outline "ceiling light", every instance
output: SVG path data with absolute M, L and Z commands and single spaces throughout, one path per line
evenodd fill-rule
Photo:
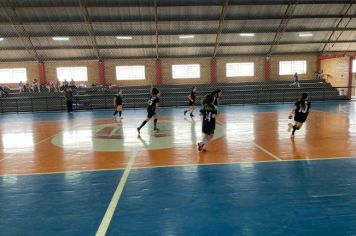
M 194 38 L 194 35 L 180 35 L 179 38 L 182 39 L 190 39 Z
M 130 36 L 118 36 L 115 38 L 122 40 L 130 40 L 134 37 Z
M 5 38 L 0 38 L 0 41 L 3 41 L 4 39 Z
M 256 35 L 253 33 L 240 33 L 240 36 L 245 37 L 253 37 Z
M 56 41 L 68 41 L 69 39 L 69 37 L 53 37 L 52 39 Z
M 299 33 L 299 37 L 311 37 L 314 35 L 311 33 Z

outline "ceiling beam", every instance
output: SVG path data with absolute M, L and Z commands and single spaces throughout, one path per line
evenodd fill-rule
M 224 0 L 221 11 L 219 22 L 218 30 L 216 36 L 215 43 L 214 47 L 213 54 L 212 58 L 214 59 L 216 57 L 217 51 L 219 45 L 221 34 L 223 30 L 223 25 L 225 17 L 227 13 L 228 3 L 229 5 L 229 0 Z
M 46 61 L 76 61 L 81 60 L 90 61 L 94 61 L 97 59 L 94 57 L 69 57 L 67 58 L 47 58 Z M 131 57 L 107 57 L 103 56 L 102 59 L 105 60 L 152 60 L 152 56 L 148 56 L 138 57 L 137 56 Z M 211 54 L 202 54 L 200 55 L 192 55 L 170 56 L 161 56 L 161 59 L 166 59 L 187 58 L 207 58 L 205 59 L 211 58 Z M 236 52 L 232 54 L 220 54 L 219 57 L 229 57 L 250 56 L 265 56 L 265 53 L 241 53 L 237 54 Z M 304 52 L 298 52 L 300 53 L 292 52 L 285 52 L 275 53 L 274 56 L 283 55 L 313 55 L 317 56 L 319 52 L 311 51 Z M 19 58 L 15 59 L 0 59 L 0 62 L 15 62 L 34 61 L 30 58 Z M 330 51 L 327 53 L 333 54 L 356 55 L 356 50 L 353 51 Z
M 356 31 L 356 27 L 338 28 L 332 28 L 326 27 L 318 28 L 296 27 L 292 27 L 294 28 L 289 28 L 283 31 L 288 33 L 311 32 L 318 32 L 341 31 Z M 153 31 L 146 31 L 146 32 L 130 30 L 131 31 L 109 32 L 103 32 L 95 33 L 96 38 L 97 37 L 105 36 L 109 37 L 113 37 L 119 35 L 132 35 L 133 37 L 146 36 L 155 36 L 157 32 Z M 75 32 L 53 32 L 46 33 L 34 33 L 28 32 L 30 37 L 52 37 L 56 36 L 81 37 L 87 37 L 88 35 L 85 31 Z M 256 28 L 252 29 L 246 28 L 244 29 L 237 29 L 233 30 L 225 29 L 221 34 L 228 34 L 251 33 L 272 33 L 277 31 L 279 29 L 263 28 Z M 184 34 L 203 35 L 216 35 L 216 30 L 214 33 L 214 29 L 202 29 L 200 30 L 188 30 L 184 31 Z M 160 31 L 160 35 L 169 36 L 169 35 L 174 36 L 183 34 L 182 32 L 174 31 Z M 8 34 L 2 37 L 11 38 L 18 37 L 18 34 Z
M 85 0 L 79 0 L 79 5 L 80 3 L 81 10 L 85 23 L 86 28 L 88 32 L 89 38 L 90 36 L 90 41 L 95 54 L 98 60 L 101 61 L 100 54 L 100 53 L 95 35 L 94 31 L 88 11 Z
M 126 0 L 128 1 L 122 1 L 118 3 L 111 1 L 104 1 L 92 2 L 88 4 L 88 7 L 96 7 L 94 8 L 103 7 L 152 7 L 152 5 L 149 1 L 141 2 L 138 5 L 136 1 Z M 210 1 L 206 2 L 202 1 L 195 1 L 187 0 L 185 1 L 167 1 L 160 3 L 160 7 L 178 7 L 185 6 L 189 7 L 194 6 L 222 6 L 219 2 L 214 3 Z M 32 8 L 65 7 L 79 7 L 79 5 L 67 2 L 60 2 L 55 5 L 50 1 L 44 1 L 40 3 L 34 3 L 27 1 L 19 4 L 18 8 Z M 252 0 L 248 1 L 234 1 L 229 4 L 233 6 L 248 5 L 288 5 L 288 1 L 282 0 Z M 314 4 L 322 5 L 327 4 L 345 4 L 350 3 L 350 0 L 315 0 L 299 0 L 299 4 L 303 4 L 307 5 Z M 11 1 L 5 1 L 5 6 L 9 6 Z
M 50 19 L 50 21 L 47 17 L 39 18 L 41 17 L 31 20 L 22 20 L 22 24 L 26 26 L 27 25 L 63 25 L 63 26 L 75 24 L 82 24 L 83 22 L 81 17 L 77 16 L 72 18 Z M 141 17 L 129 17 L 125 18 L 121 17 L 111 17 L 106 19 L 102 17 L 98 18 L 92 17 L 90 18 L 92 24 L 102 24 L 106 23 L 108 24 L 127 23 L 144 22 L 151 23 L 155 22 L 155 17 L 149 16 Z M 183 18 L 179 16 L 158 16 L 157 21 L 167 23 L 171 22 L 194 21 L 199 22 L 214 21 L 218 21 L 220 17 L 216 16 L 188 16 Z M 282 20 L 284 15 L 278 15 L 244 16 L 234 16 L 225 15 L 225 21 L 240 21 L 271 20 Z M 355 15 L 346 15 L 334 14 L 332 15 L 295 15 L 291 16 L 291 19 L 325 19 L 350 18 L 355 18 Z M 8 21 L 0 21 L 0 25 L 9 25 Z
M 15 32 L 16 32 L 17 37 L 20 38 L 24 48 L 30 56 L 34 58 L 35 60 L 40 62 L 41 60 L 34 46 L 28 33 L 22 25 L 21 19 L 17 14 L 14 7 L 3 7 L 2 2 L 0 2 L 0 9 L 3 11 Z
M 287 7 L 283 18 L 281 21 L 274 38 L 273 42 L 270 47 L 269 52 L 268 50 L 267 56 L 271 56 L 273 52 L 277 47 L 281 40 L 285 31 L 286 31 L 289 22 L 294 13 L 295 10 L 298 2 L 298 0 L 288 0 L 289 3 Z
M 110 49 L 144 49 L 149 48 L 153 49 L 156 48 L 156 44 L 149 44 L 145 45 L 139 44 L 132 45 L 98 45 L 99 50 Z M 80 46 L 52 46 L 38 47 L 34 48 L 38 51 L 47 50 L 79 50 L 77 49 L 89 50 L 93 47 L 89 45 L 82 45 Z M 189 44 L 160 44 L 160 48 L 184 48 L 205 47 L 212 47 L 216 45 L 213 43 L 193 43 Z M 257 46 L 267 46 L 272 44 L 272 42 L 249 42 L 245 43 L 220 43 L 218 47 L 228 47 Z M 290 41 L 280 42 L 280 45 L 296 45 L 317 44 L 323 44 L 328 41 L 322 40 L 324 41 Z M 23 47 L 0 47 L 0 51 L 12 51 L 23 50 Z M 356 39 L 354 40 L 348 40 L 332 41 L 328 42 L 338 44 L 343 43 L 356 43 Z
M 331 32 L 328 38 L 321 51 L 321 53 L 324 53 L 327 49 L 331 48 L 330 49 L 336 44 L 332 43 L 329 42 L 333 41 L 338 40 L 344 32 L 343 30 L 339 31 L 336 30 L 339 28 L 344 28 L 348 26 L 352 19 L 353 18 L 348 17 L 344 17 L 351 13 L 355 18 L 356 14 L 356 5 L 355 5 L 351 3 L 345 7 L 344 16 L 341 18 L 339 20 L 336 26 Z

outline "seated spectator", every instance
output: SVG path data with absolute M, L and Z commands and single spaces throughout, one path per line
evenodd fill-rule
M 27 82 L 25 86 L 24 84 L 24 92 L 31 92 L 31 87 L 29 83 Z
M 7 97 L 8 95 L 9 88 L 6 86 L 0 86 L 0 97 Z
M 32 91 L 35 92 L 40 92 L 40 87 L 38 82 L 36 78 L 32 83 Z

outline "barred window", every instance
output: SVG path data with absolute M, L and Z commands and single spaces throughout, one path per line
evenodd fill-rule
M 252 62 L 245 62 L 243 63 L 227 63 L 226 66 L 226 77 L 235 77 L 250 76 L 254 76 L 254 63 Z
M 57 67 L 57 77 L 59 81 L 65 81 L 63 80 L 69 81 L 73 79 L 75 81 L 88 81 L 87 68 L 88 67 Z
M 200 64 L 181 64 L 179 65 L 172 65 L 172 78 L 175 79 L 196 79 L 200 78 Z
M 131 66 L 116 66 L 116 80 L 145 80 L 145 66 L 141 65 L 135 65 Z
M 307 70 L 307 64 L 305 60 L 301 60 L 303 61 L 280 61 L 279 64 L 279 75 L 292 75 L 297 72 L 299 74 L 306 74 Z
M 13 83 L 26 82 L 27 80 L 27 73 L 26 68 L 10 68 L 6 69 L 0 69 L 0 83 Z

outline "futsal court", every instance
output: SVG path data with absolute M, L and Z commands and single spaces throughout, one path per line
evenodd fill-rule
M 353 235 L 356 231 L 356 159 L 355 101 L 347 102 L 312 102 L 312 110 L 304 127 L 297 132 L 293 141 L 287 131 L 289 114 L 292 104 L 225 106 L 220 106 L 214 141 L 208 144 L 206 152 L 198 152 L 196 143 L 202 139 L 200 117 L 183 117 L 183 108 L 162 108 L 158 111 L 160 132 L 154 133 L 150 122 L 141 132 L 141 138 L 137 136 L 136 128 L 144 118 L 146 113 L 144 109 L 124 110 L 122 122 L 112 119 L 112 111 L 101 110 L 70 114 L 60 113 L 2 114 L 0 129 L 1 148 L 0 167 L 0 235 L 208 235 Z

